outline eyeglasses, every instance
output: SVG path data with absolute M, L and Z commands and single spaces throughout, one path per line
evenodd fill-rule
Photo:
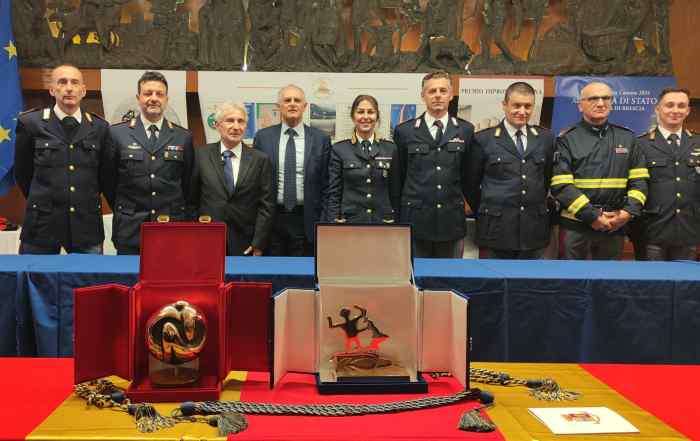
M 608 95 L 604 96 L 593 96 L 582 98 L 580 99 L 589 103 L 596 103 L 600 100 L 601 100 L 606 103 L 608 103 L 612 101 L 613 97 Z

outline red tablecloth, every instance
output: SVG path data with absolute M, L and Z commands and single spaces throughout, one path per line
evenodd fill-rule
M 690 438 L 700 440 L 700 412 L 695 401 L 700 392 L 700 367 L 672 365 L 597 365 L 587 364 L 582 366 L 593 375 L 641 407 Z M 0 413 L 3 417 L 0 426 L 0 440 L 22 440 L 38 425 L 71 393 L 73 378 L 73 359 L 44 359 L 4 358 L 0 360 L 0 389 L 4 398 L 0 401 Z M 292 424 L 293 417 L 285 418 L 251 416 L 250 421 L 257 429 L 235 436 L 239 440 L 268 439 L 284 439 L 327 440 L 331 434 L 334 439 L 362 440 L 365 429 L 372 426 L 372 433 L 387 439 L 404 439 L 408 437 L 433 436 L 447 428 L 453 439 L 465 440 L 468 434 L 446 427 L 445 420 L 456 426 L 461 414 L 474 404 L 461 404 L 421 412 L 419 419 L 411 412 L 392 415 L 361 417 L 359 424 L 348 428 L 340 419 L 326 418 L 309 418 L 305 425 Z M 306 375 L 287 375 L 284 395 L 278 390 L 269 390 L 260 374 L 252 374 L 243 389 L 242 399 L 275 402 L 336 402 L 338 397 L 321 397 L 310 393 L 312 378 Z M 431 392 L 440 395 L 455 392 L 449 383 L 440 382 L 431 386 Z M 480 440 L 501 439 L 497 434 L 477 434 Z M 362 397 L 344 397 L 342 402 L 361 402 Z M 383 396 L 380 401 L 403 398 L 407 396 Z

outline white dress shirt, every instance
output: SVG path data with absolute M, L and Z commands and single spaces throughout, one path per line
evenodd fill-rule
M 158 130 L 156 133 L 160 134 L 164 120 L 162 117 L 156 122 L 154 123 L 148 120 L 141 114 L 140 113 L 140 118 L 146 133 L 146 137 L 150 139 L 151 133 L 148 128 L 152 125 L 156 125 L 156 126 Z
M 82 113 L 80 109 L 78 108 L 76 112 L 74 114 L 70 115 L 69 115 L 62 111 L 58 105 L 54 105 L 53 110 L 59 120 L 62 121 L 65 117 L 70 116 L 74 117 L 80 125 L 82 122 Z
M 427 112 L 425 112 L 424 116 L 426 124 L 430 132 L 431 136 L 435 139 L 437 132 L 438 128 L 434 124 L 437 119 L 432 116 Z M 439 119 L 443 125 L 443 134 L 445 133 L 449 120 L 449 115 L 447 112 L 444 116 Z
M 504 119 L 503 122 L 505 127 L 508 134 L 512 140 L 514 145 L 517 147 L 517 138 L 516 134 L 519 129 L 522 133 L 521 139 L 523 144 L 523 151 L 526 152 L 527 150 L 527 125 L 524 125 L 522 128 L 518 129 L 511 125 L 508 121 Z
M 675 147 L 676 147 L 681 144 L 683 132 L 682 128 L 674 132 L 672 132 L 660 126 L 658 126 L 659 131 L 667 142 L 672 143 L 668 139 L 671 134 L 676 134 L 678 137 L 678 143 Z
M 296 132 L 296 136 L 294 137 L 296 158 L 296 188 L 297 204 L 303 205 L 304 187 L 304 170 L 305 132 L 303 123 L 299 123 L 296 127 L 292 127 Z M 277 203 L 283 205 L 285 162 L 286 152 L 286 148 L 289 136 L 285 133 L 289 127 L 285 122 L 281 122 L 281 132 L 279 144 L 278 167 L 277 184 L 278 182 Z

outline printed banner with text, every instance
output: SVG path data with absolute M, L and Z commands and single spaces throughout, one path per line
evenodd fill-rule
M 592 81 L 600 81 L 609 85 L 613 91 L 613 110 L 609 118 L 610 122 L 630 128 L 637 134 L 642 134 L 656 126 L 656 118 L 654 110 L 658 100 L 658 95 L 664 88 L 674 86 L 676 82 L 674 77 L 585 77 L 574 76 L 570 77 L 556 77 L 555 96 L 553 112 L 552 130 L 556 135 L 566 128 L 578 122 L 582 117 L 578 107 L 578 101 L 581 89 Z
M 217 105 L 227 100 L 245 104 L 248 114 L 248 126 L 244 137 L 247 143 L 251 141 L 257 130 L 279 123 L 280 119 L 277 103 L 279 90 L 290 83 L 304 89 L 308 105 L 304 119 L 306 124 L 324 131 L 335 141 L 351 138 L 354 127 L 350 117 L 350 106 L 358 94 L 372 95 L 378 100 L 381 119 L 377 131 L 380 137 L 391 138 L 393 129 L 398 124 L 423 112 L 424 108 L 420 97 L 422 74 L 305 73 L 243 72 L 222 72 L 200 71 L 198 75 L 199 99 L 207 143 L 216 142 L 220 138 L 214 127 L 214 114 Z
M 510 84 L 520 81 L 530 84 L 535 89 L 535 106 L 529 123 L 535 125 L 540 124 L 540 120 L 544 93 L 544 79 L 540 77 L 518 78 L 471 78 L 461 77 L 459 85 L 459 95 L 458 116 L 472 123 L 477 131 L 498 125 L 504 117 L 502 106 L 505 96 L 505 91 Z

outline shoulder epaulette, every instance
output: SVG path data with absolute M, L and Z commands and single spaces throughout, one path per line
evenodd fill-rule
M 685 129 L 685 131 L 686 135 L 690 137 L 694 136 L 694 133 L 689 129 Z
M 656 133 L 656 128 L 654 128 L 638 136 L 637 138 L 647 138 L 652 141 L 656 140 L 655 139 Z
M 502 130 L 500 126 L 498 126 L 495 131 L 494 136 L 495 137 L 497 138 L 501 136 Z
M 51 109 L 49 108 L 44 108 L 43 110 L 42 119 L 44 120 L 48 120 L 50 119 Z
M 28 114 L 37 111 L 41 110 L 41 108 L 33 108 L 26 110 L 19 113 L 18 116 Z
M 617 124 L 611 123 L 609 123 L 610 125 L 611 126 L 623 129 L 628 131 L 633 132 L 633 130 L 625 126 Z
M 562 136 L 565 135 L 573 130 L 577 127 L 577 125 L 573 125 L 560 131 L 560 132 L 558 136 Z
M 458 120 L 459 118 L 452 116 L 454 117 L 451 117 L 452 122 L 454 126 L 458 126 L 459 124 L 458 125 Z
M 539 136 L 539 130 L 542 128 L 534 126 L 530 126 L 529 128 L 531 133 L 535 136 Z
M 389 143 L 394 144 L 394 141 L 392 139 L 386 138 L 380 138 L 379 141 L 381 142 L 385 142 Z
M 188 129 L 169 120 L 166 120 L 169 128 L 171 129 L 175 128 L 179 128 L 186 131 L 190 131 Z
M 129 127 L 133 129 L 134 128 L 135 128 L 137 122 L 136 118 L 132 118 L 127 122 L 129 123 Z
M 88 112 L 84 112 L 85 115 L 88 120 L 88 121 L 92 122 L 93 118 L 99 120 L 106 121 L 104 118 L 94 113 Z

